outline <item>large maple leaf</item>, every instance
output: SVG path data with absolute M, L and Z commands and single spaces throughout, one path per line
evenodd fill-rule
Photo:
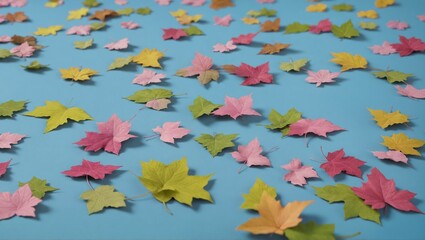
M 218 81 L 219 75 L 219 74 L 218 70 L 212 69 L 213 65 L 212 58 L 210 58 L 199 53 L 196 53 L 191 66 L 178 70 L 176 74 L 178 76 L 189 77 L 193 76 L 198 75 L 198 79 L 200 83 L 204 85 L 208 83 L 213 80 Z
M 12 148 L 12 144 L 16 144 L 26 136 L 24 135 L 12 133 L 5 132 L 7 133 L 4 133 L 0 134 L 0 149 L 8 149 Z
M 251 94 L 249 95 L 240 97 L 239 99 L 226 96 L 225 101 L 225 105 L 212 112 L 215 115 L 223 116 L 228 115 L 232 118 L 235 119 L 240 116 L 243 115 L 252 115 L 261 116 L 261 114 L 252 109 L 252 99 Z
M 323 169 L 332 177 L 343 172 L 347 174 L 362 178 L 362 172 L 360 168 L 365 162 L 351 156 L 345 156 L 345 153 L 343 149 L 341 149 L 334 152 L 329 152 L 326 157 L 327 162 L 320 165 L 321 168 Z
M 0 192 L 0 220 L 9 218 L 15 215 L 20 216 L 31 217 L 35 217 L 35 210 L 34 206 L 43 201 L 33 196 L 30 187 L 26 184 L 18 189 L 15 193 L 11 194 L 8 192 Z
M 134 138 L 138 136 L 129 134 L 131 127 L 131 123 L 127 121 L 123 121 L 114 114 L 110 118 L 107 122 L 103 122 L 97 123 L 98 127 L 99 133 L 95 132 L 86 132 L 86 137 L 75 143 L 76 144 L 85 147 L 84 151 L 98 151 L 103 148 L 105 151 L 113 153 L 118 155 L 120 151 L 121 147 L 121 143 L 131 138 Z
M 175 143 L 175 139 L 178 139 L 183 137 L 192 132 L 188 129 L 180 127 L 180 122 L 166 122 L 161 126 L 163 127 L 157 126 L 157 127 L 153 129 L 153 131 L 160 134 L 160 139 L 165 142 L 173 144 Z
M 413 199 L 416 194 L 412 192 L 405 190 L 397 190 L 395 184 L 394 180 L 388 180 L 377 168 L 373 168 L 368 176 L 368 180 L 366 183 L 362 183 L 362 187 L 352 187 L 352 189 L 356 195 L 363 199 L 365 203 L 369 205 L 374 209 L 382 209 L 388 204 L 397 209 L 403 211 L 422 212 L 409 200 Z
M 243 63 L 238 67 L 238 66 L 231 67 L 229 68 L 225 68 L 231 73 L 241 77 L 244 77 L 245 79 L 242 83 L 242 85 L 255 85 L 261 83 L 272 83 L 273 79 L 273 75 L 269 73 L 269 62 L 260 65 L 256 67 L 251 66 L 247 64 Z M 227 67 L 231 66 L 233 65 L 227 65 L 229 66 Z
M 425 43 L 420 39 L 413 37 L 409 38 L 403 37 L 405 36 L 401 36 L 399 37 L 400 43 L 398 44 L 391 44 L 392 47 L 398 52 L 400 56 L 406 56 L 410 55 L 414 52 L 419 51 L 425 51 Z
M 327 133 L 344 130 L 338 126 L 330 122 L 325 119 L 301 119 L 296 122 L 290 125 L 290 129 L 288 135 L 290 136 L 294 135 L 303 136 L 307 135 L 308 133 L 312 133 L 322 137 L 327 137 Z
M 93 162 L 83 159 L 81 165 L 76 165 L 71 167 L 71 169 L 61 172 L 64 174 L 71 177 L 74 177 L 89 176 L 95 179 L 102 179 L 104 178 L 106 174 L 110 174 L 114 171 L 120 168 L 122 166 L 108 165 L 103 165 L 99 162 Z

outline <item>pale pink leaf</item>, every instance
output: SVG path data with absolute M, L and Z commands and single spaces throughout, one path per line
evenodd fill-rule
M 32 56 L 35 50 L 36 50 L 35 47 L 29 45 L 28 42 L 24 42 L 18 46 L 11 49 L 10 52 L 16 56 L 21 57 L 28 57 Z
M 11 161 L 11 160 L 4 162 L 0 162 L 0 177 L 4 175 L 6 173 L 7 169 L 8 168 Z
M 261 116 L 261 114 L 252 109 L 253 100 L 252 99 L 251 94 L 248 95 L 244 96 L 243 96 L 239 98 L 239 99 L 226 96 L 225 99 L 225 105 L 212 112 L 215 115 L 221 116 L 225 116 L 227 115 L 234 119 L 238 118 L 239 116 L 246 115 L 250 115 Z
M 425 89 L 417 89 L 411 85 L 407 84 L 405 88 L 403 88 L 400 86 L 396 86 L 397 92 L 401 95 L 413 98 L 421 99 L 425 99 Z
M 229 52 L 236 49 L 238 47 L 232 43 L 234 42 L 230 40 L 225 44 L 218 43 L 213 46 L 213 51 L 216 52 L 221 52 L 221 53 L 225 52 Z
M 6 15 L 0 14 L 0 23 L 2 23 L 6 21 Z M 1 4 L 0 6 L 1 8 Z
M 313 72 L 309 70 L 308 73 L 309 76 L 306 79 L 307 82 L 312 83 L 316 83 L 316 85 L 317 87 L 321 85 L 323 83 L 331 83 L 335 82 L 333 79 L 338 77 L 340 74 L 340 72 L 335 72 L 333 73 L 328 70 L 320 70 L 317 72 Z
M 2 35 L 4 36 L 0 36 L 0 43 L 4 43 L 11 42 L 12 39 L 10 39 L 12 38 L 6 35 Z
M 231 21 L 232 21 L 232 18 L 230 14 L 226 15 L 224 17 L 220 17 L 216 16 L 214 18 L 214 25 L 227 26 L 229 26 Z
M 121 22 L 121 27 L 126 29 L 133 30 L 131 29 L 136 29 L 140 27 L 140 25 L 132 21 L 127 21 L 129 22 Z
M 327 137 L 327 133 L 344 130 L 338 126 L 330 122 L 325 119 L 319 118 L 321 119 L 301 119 L 294 123 L 290 125 L 290 129 L 288 135 L 290 136 L 294 135 L 303 136 L 309 133 L 312 133 L 318 135 L 318 136 Z
M 78 26 L 74 26 L 67 30 L 66 34 L 69 35 L 81 35 L 86 36 L 84 35 L 89 35 L 91 31 L 91 26 L 89 25 L 80 25 Z
M 126 0 L 114 0 L 115 4 L 120 5 L 125 5 L 129 2 Z
M 160 139 L 165 142 L 173 144 L 175 143 L 175 139 L 179 139 L 185 136 L 191 132 L 190 130 L 185 128 L 179 127 L 180 126 L 180 122 L 166 122 L 161 126 L 163 127 L 157 126 L 157 127 L 153 129 L 153 131 L 160 134 Z
M 33 197 L 32 192 L 28 184 L 25 184 L 19 188 L 15 193 L 11 194 L 8 192 L 0 192 L 0 220 L 7 219 L 16 215 L 18 216 L 31 217 L 35 217 L 35 206 L 43 200 Z
M 281 167 L 289 171 L 291 171 L 284 176 L 284 180 L 287 181 L 291 182 L 291 184 L 301 186 L 307 184 L 306 178 L 318 178 L 317 172 L 310 166 L 302 166 L 302 162 L 297 158 L 295 158 L 290 161 L 292 162 L 282 166 Z
M 372 151 L 372 154 L 379 159 L 386 159 L 391 160 L 395 162 L 402 162 L 407 164 L 408 160 L 408 158 L 402 152 L 398 151 L 391 150 L 386 152 L 378 151 Z
M 16 144 L 25 137 L 26 137 L 25 135 L 17 134 L 6 132 L 7 133 L 0 134 L 0 149 L 8 149 L 12 148 L 11 144 Z
M 154 1 L 160 5 L 164 5 L 162 6 L 169 5 L 171 2 L 171 0 L 156 0 Z
M 168 99 L 157 99 L 149 101 L 145 104 L 146 107 L 151 108 L 155 110 L 160 110 L 168 108 L 168 104 L 169 104 L 172 102 Z
M 0 7 L 6 7 L 10 5 L 10 0 L 0 0 Z
M 276 1 L 274 0 L 258 0 L 256 1 L 262 4 L 269 3 L 273 3 Z
M 197 53 L 196 52 L 195 57 L 192 62 L 192 66 L 182 69 L 183 73 L 184 72 L 183 76 L 186 77 L 188 77 L 201 74 L 210 69 L 213 65 L 212 58 L 210 58 L 199 53 Z
M 417 17 L 420 21 L 425 22 L 425 15 L 418 15 Z
M 375 45 L 371 47 L 369 47 L 372 51 L 374 54 L 387 55 L 392 54 L 397 52 L 396 49 L 394 49 L 388 41 L 384 41 L 382 45 Z
M 410 26 L 405 22 L 402 22 L 394 20 L 391 20 L 387 22 L 387 27 L 392 28 L 390 29 L 404 30 Z
M 27 0 L 9 0 L 10 4 L 10 6 L 15 7 L 22 7 L 26 5 L 27 4 Z
M 237 37 L 235 37 L 231 38 L 234 44 L 248 45 L 251 44 L 254 38 L 258 33 L 250 33 L 246 34 L 242 34 Z
M 164 40 L 171 39 L 177 40 L 181 38 L 181 37 L 185 37 L 189 35 L 182 29 L 170 28 L 165 28 L 167 29 L 163 29 L 163 33 L 162 37 Z
M 116 42 L 112 42 L 104 46 L 106 48 L 110 50 L 120 50 L 128 48 L 129 42 L 128 38 L 124 38 L 122 39 L 121 39 Z
M 137 75 L 136 76 L 133 80 L 132 83 L 142 85 L 144 86 L 153 83 L 159 83 L 162 81 L 160 80 L 166 77 L 166 75 L 164 74 L 160 74 L 148 69 L 144 69 L 142 73 Z
M 182 4 L 191 5 L 196 7 L 197 6 L 201 6 L 207 1 L 205 0 L 182 0 Z
M 238 146 L 238 150 L 231 153 L 232 157 L 236 159 L 239 162 L 245 163 L 248 167 L 253 166 L 271 166 L 270 160 L 266 157 L 262 155 L 261 154 L 263 150 L 257 138 L 255 138 L 245 146 L 244 145 L 240 145 Z

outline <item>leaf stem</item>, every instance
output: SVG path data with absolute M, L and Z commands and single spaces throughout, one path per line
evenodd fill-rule
M 142 138 L 147 138 L 152 139 L 160 136 L 160 134 L 156 134 L 148 136 L 146 136 Z
M 272 147 L 272 148 L 268 150 L 263 152 L 265 155 L 266 155 L 273 152 L 279 150 L 277 149 L 281 149 L 277 146 L 276 146 Z
M 173 97 L 176 97 L 188 95 L 187 93 L 184 93 L 180 94 L 174 94 Z
M 247 165 L 245 165 L 245 164 L 241 166 L 237 172 L 239 174 L 243 171 L 247 169 L 248 168 Z
M 162 202 L 164 207 L 168 214 L 169 213 L 171 215 L 173 215 L 172 211 L 170 210 L 165 202 Z
M 148 191 L 147 193 L 141 194 L 131 197 L 126 198 L 126 199 L 132 201 L 130 200 L 135 200 L 136 199 L 145 197 L 149 195 L 150 194 Z
M 320 150 L 325 159 L 327 159 L 326 155 L 324 154 L 322 146 L 320 146 Z
M 86 175 L 86 181 L 90 188 L 94 191 L 95 190 L 91 184 L 89 180 L 89 177 L 90 176 Z

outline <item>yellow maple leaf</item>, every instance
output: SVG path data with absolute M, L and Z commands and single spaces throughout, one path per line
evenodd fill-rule
M 176 19 L 179 23 L 183 25 L 187 25 L 193 23 L 193 22 L 197 22 L 202 19 L 202 15 L 200 14 L 199 14 L 192 16 L 188 15 L 180 16 L 181 17 L 176 17 Z
M 389 113 L 382 110 L 380 110 L 368 109 L 372 116 L 374 116 L 374 119 L 380 127 L 384 129 L 388 127 L 389 126 L 396 124 L 400 124 L 409 122 L 408 117 L 408 115 L 403 114 L 399 111 L 391 112 Z
M 49 0 L 49 1 L 45 3 L 45 7 L 52 8 L 54 8 L 62 4 L 64 4 L 59 0 Z
M 52 35 L 56 35 L 57 32 L 61 30 L 62 30 L 63 26 L 59 25 L 53 25 L 55 26 L 50 26 L 46 28 L 38 28 L 36 32 L 34 32 L 35 35 L 44 36 Z
M 375 2 L 375 6 L 378 8 L 384 8 L 388 6 L 393 5 L 395 2 L 395 0 L 376 0 Z
M 253 17 L 246 17 L 242 18 L 242 21 L 246 24 L 252 25 L 254 24 L 258 24 L 260 23 L 258 19 Z
M 89 9 L 84 7 L 82 8 L 81 8 L 77 10 L 73 10 L 69 11 L 69 16 L 68 14 L 67 20 L 77 20 L 82 18 L 82 17 L 87 15 L 89 11 Z
M 142 65 L 144 67 L 151 67 L 162 68 L 158 60 L 165 56 L 163 52 L 159 51 L 156 49 L 155 48 L 151 49 L 145 48 L 137 55 L 133 57 L 132 61 Z
M 82 69 L 74 67 L 70 67 L 69 69 L 59 69 L 59 70 L 61 73 L 61 77 L 64 79 L 70 79 L 76 81 L 83 81 L 90 80 L 90 77 L 98 73 L 98 72 L 89 68 L 84 68 Z
M 318 4 L 313 4 L 309 5 L 306 9 L 307 12 L 323 12 L 327 10 L 327 5 L 322 3 L 316 3 Z
M 335 57 L 330 61 L 340 65 L 341 65 L 341 71 L 346 71 L 352 69 L 356 69 L 360 68 L 364 69 L 367 68 L 368 63 L 366 59 L 360 55 L 353 55 L 349 53 L 345 52 L 341 52 L 339 53 L 330 53 Z
M 358 17 L 363 18 L 369 18 L 374 19 L 378 18 L 378 13 L 374 10 L 369 10 L 365 11 L 359 11 L 357 14 Z
M 176 17 L 181 17 L 187 15 L 187 12 L 186 11 L 182 9 L 178 9 L 177 11 L 171 12 L 170 13 L 172 16 L 178 18 Z
M 381 144 L 387 147 L 392 150 L 396 150 L 401 152 L 407 155 L 408 154 L 410 155 L 421 156 L 420 152 L 419 152 L 414 148 L 418 148 L 424 145 L 425 145 L 425 141 L 418 139 L 410 138 L 403 133 L 398 133 L 400 134 L 393 134 L 391 137 L 387 136 L 382 136 L 384 142 L 382 143 Z
M 276 234 L 283 235 L 286 229 L 297 226 L 302 220 L 299 216 L 304 209 L 314 201 L 306 201 L 300 202 L 296 201 L 288 203 L 286 206 L 282 207 L 280 201 L 276 200 L 266 192 L 263 192 L 261 198 L 260 202 L 257 207 L 260 217 L 252 218 L 243 224 L 237 227 L 237 230 L 242 230 L 247 231 L 254 234 L 270 234 L 274 233 Z

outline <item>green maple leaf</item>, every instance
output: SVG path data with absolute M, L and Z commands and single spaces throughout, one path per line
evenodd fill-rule
M 152 10 L 148 7 L 143 7 L 145 8 L 140 8 L 136 9 L 136 13 L 142 15 L 147 15 L 151 14 Z
M 115 192 L 114 186 L 110 185 L 104 185 L 98 187 L 93 190 L 89 190 L 82 193 L 80 197 L 84 200 L 87 200 L 87 205 L 88 213 L 90 214 L 102 211 L 105 207 L 111 207 L 115 208 L 126 207 L 125 199 L 125 195 L 119 192 Z
M 408 77 L 415 76 L 412 74 L 408 74 L 398 71 L 381 71 L 377 72 L 373 72 L 374 76 L 378 78 L 386 78 L 389 83 L 400 82 L 404 82 L 406 81 Z
M 296 122 L 301 119 L 301 117 L 302 113 L 298 111 L 294 108 L 292 108 L 288 110 L 288 112 L 284 115 L 282 115 L 274 109 L 273 108 L 268 117 L 268 118 L 271 123 L 272 124 L 266 125 L 266 128 L 274 130 L 274 129 L 278 129 L 282 132 L 282 136 L 286 136 L 289 131 L 289 125 Z
M 208 134 L 202 134 L 197 138 L 195 138 L 195 140 L 206 148 L 210 154 L 214 157 L 224 149 L 226 148 L 235 146 L 235 144 L 231 141 L 233 140 L 239 135 L 237 134 L 228 134 L 228 135 L 219 133 L 221 134 L 210 135 Z
M 213 111 L 221 106 L 220 104 L 215 104 L 200 96 L 198 96 L 193 102 L 193 104 L 188 107 L 190 111 L 191 111 L 194 118 L 197 118 L 203 115 L 209 115 Z
M 84 2 L 83 0 L 83 5 L 90 8 L 99 6 L 101 3 L 99 2 L 96 1 L 98 0 L 85 0 Z
M 40 179 L 34 176 L 30 181 L 24 183 L 20 182 L 19 183 L 19 187 L 20 187 L 26 184 L 30 187 L 32 194 L 35 197 L 41 199 L 44 197 L 46 192 L 50 192 L 55 191 L 60 189 L 48 185 L 47 181 L 45 180 Z
M 134 9 L 132 8 L 124 8 L 116 11 L 119 15 L 123 16 L 122 15 L 128 16 L 132 14 L 133 12 L 134 14 Z
M 185 33 L 188 34 L 189 36 L 196 35 L 202 35 L 205 33 L 202 30 L 195 26 L 191 26 L 187 28 L 183 28 L 183 31 L 187 32 Z
M 18 112 L 24 109 L 25 107 L 26 101 L 17 101 L 9 100 L 9 101 L 1 103 L 0 106 L 0 117 L 12 117 L 15 112 Z
M 158 88 L 154 89 L 146 89 L 137 91 L 133 94 L 127 97 L 128 100 L 138 103 L 146 103 L 153 100 L 162 99 L 168 99 L 172 97 L 173 95 L 172 91 L 165 89 L 161 88 Z
M 50 65 L 44 65 L 39 62 L 36 60 L 34 61 L 33 61 L 28 65 L 21 65 L 21 67 L 25 68 L 27 70 L 38 70 L 44 68 L 46 68 Z
M 251 10 L 247 12 L 247 16 L 248 15 L 252 17 L 262 17 L 260 16 L 272 17 L 276 15 L 277 11 L 272 9 L 262 8 L 261 9 L 257 11 L 255 10 Z
M 375 22 L 360 22 L 359 25 L 362 29 L 369 30 L 376 30 L 378 26 Z
M 92 46 L 94 41 L 94 40 L 95 39 L 91 38 L 85 41 L 76 41 L 73 43 L 75 48 L 78 49 L 86 49 Z
M 329 185 L 321 188 L 319 187 L 313 187 L 317 196 L 331 203 L 338 202 L 344 202 L 344 218 L 347 219 L 357 217 L 368 220 L 373 221 L 379 224 L 380 222 L 380 213 L 376 210 L 372 209 L 370 206 L 365 204 L 363 200 L 356 195 L 351 189 L 351 187 L 344 184 L 336 184 L 335 186 Z
M 12 55 L 10 51 L 11 50 L 5 49 L 0 49 L 0 59 L 3 59 L 8 57 Z
M 242 204 L 241 207 L 243 209 L 250 209 L 255 210 L 259 209 L 257 207 L 260 202 L 263 192 L 265 192 L 273 198 L 276 198 L 277 194 L 276 192 L 276 188 L 272 187 L 271 187 L 265 183 L 259 178 L 257 178 L 255 183 L 254 184 L 250 189 L 249 193 L 247 194 L 242 194 L 242 195 L 245 200 Z
M 109 65 L 108 70 L 120 69 L 121 68 L 131 63 L 133 59 L 133 56 L 129 56 L 125 58 L 117 58 Z
M 342 3 L 344 4 L 340 4 L 334 5 L 333 4 L 332 9 L 336 11 L 353 11 L 354 8 L 353 5 L 347 4 Z
M 141 162 L 142 172 L 142 176 L 138 177 L 141 182 L 152 194 L 160 202 L 165 203 L 173 199 L 181 203 L 191 206 L 193 199 L 203 199 L 211 202 L 213 201 L 208 191 L 203 188 L 208 184 L 211 175 L 203 176 L 188 175 L 189 167 L 188 169 L 186 158 L 184 157 L 180 160 L 175 161 L 168 165 L 167 165 L 155 160 L 151 160 L 148 162 Z
M 48 117 L 46 127 L 44 133 L 51 131 L 64 124 L 68 122 L 68 118 L 75 121 L 92 120 L 92 119 L 83 109 L 75 107 L 68 108 L 63 105 L 57 101 L 45 101 L 46 105 L 42 106 L 36 107 L 33 111 L 27 112 L 23 115 L 35 117 Z
M 91 28 L 91 30 L 96 31 L 101 29 L 105 27 L 106 25 L 106 23 L 102 22 L 95 22 L 90 24 Z
M 312 240 L 334 240 L 335 238 L 334 234 L 335 226 L 334 224 L 318 224 L 313 221 L 312 221 L 305 223 L 301 223 L 297 226 L 292 228 L 290 228 L 285 231 L 285 235 L 288 239 L 289 240 L 303 240 L 307 239 Z
M 348 20 L 348 21 L 342 24 L 341 26 L 333 25 L 331 30 L 333 34 L 339 38 L 349 38 L 361 36 L 358 30 L 353 25 L 351 20 Z
M 287 62 L 282 62 L 280 66 L 280 69 L 287 72 L 292 71 L 297 71 L 297 72 L 301 70 L 301 68 L 305 66 L 309 61 L 307 58 L 303 58 L 295 61 Z
M 309 25 L 307 24 L 302 24 L 298 22 L 294 22 L 286 26 L 285 31 L 284 33 L 287 34 L 296 33 L 307 32 L 309 29 Z

